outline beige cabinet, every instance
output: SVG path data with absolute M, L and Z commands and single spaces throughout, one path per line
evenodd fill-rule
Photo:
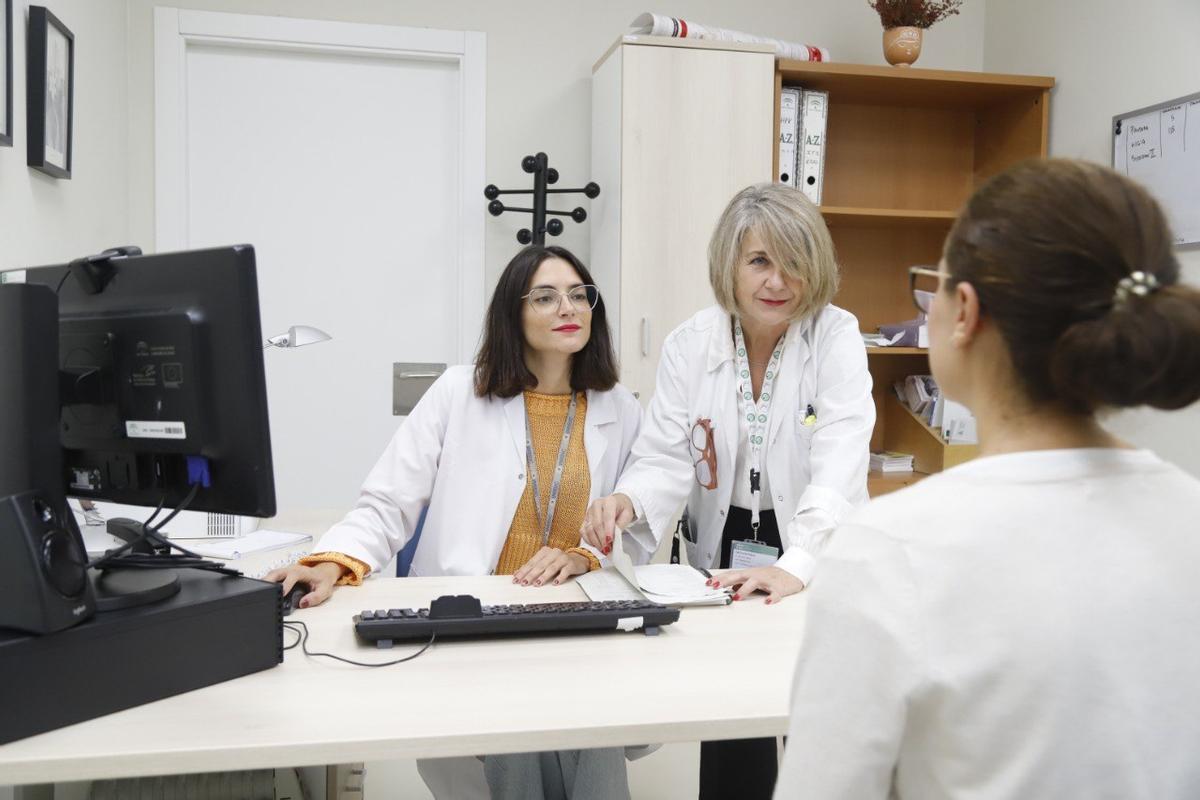
M 669 332 L 698 310 L 714 303 L 707 272 L 707 245 L 717 219 L 732 195 L 749 184 L 771 180 L 773 151 L 762 144 L 774 136 L 774 55 L 764 47 L 627 35 L 617 42 L 593 69 L 592 174 L 603 190 L 592 203 L 591 256 L 589 265 L 604 296 L 621 361 L 621 380 L 646 403 L 652 394 L 660 349 Z

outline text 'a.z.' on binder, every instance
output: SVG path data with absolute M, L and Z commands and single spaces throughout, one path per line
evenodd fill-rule
M 724 605 L 731 601 L 731 592 L 729 588 L 715 589 L 706 585 L 707 577 L 693 567 L 682 564 L 655 564 L 634 566 L 630 558 L 623 552 L 622 536 L 619 531 L 614 538 L 611 556 L 611 566 L 580 575 L 576 581 L 592 601 L 633 600 L 644 600 L 670 606 Z

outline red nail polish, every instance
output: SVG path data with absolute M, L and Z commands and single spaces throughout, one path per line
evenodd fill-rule
M 736 601 L 741 599 L 741 598 L 740 594 L 734 594 L 732 599 Z
M 554 585 L 557 585 L 561 582 L 557 579 L 553 581 Z

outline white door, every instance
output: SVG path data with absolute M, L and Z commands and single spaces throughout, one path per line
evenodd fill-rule
M 292 351 L 270 349 L 265 354 L 278 508 L 284 514 L 346 510 L 399 421 L 390 414 L 393 361 L 462 363 L 472 359 L 483 311 L 483 34 L 161 9 L 156 9 L 156 243 L 158 252 L 245 242 L 256 247 L 263 336 L 286 332 L 291 324 L 315 325 L 333 335 L 331 341 Z

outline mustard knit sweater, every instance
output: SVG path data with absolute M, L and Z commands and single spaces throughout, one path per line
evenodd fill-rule
M 495 574 L 512 574 L 529 560 L 542 547 L 542 530 L 537 515 L 546 512 L 557 457 L 571 395 L 548 395 L 525 391 L 524 396 L 539 478 L 538 512 L 535 512 L 531 474 L 527 474 L 525 489 L 510 525 L 509 532 L 495 568 Z M 579 533 L 590 495 L 590 477 L 583 437 L 587 407 L 586 394 L 580 392 L 553 523 L 548 543 L 552 547 L 582 555 L 588 560 L 591 569 L 599 568 L 600 563 L 590 552 L 579 547 Z M 359 585 L 369 570 L 366 564 L 341 552 L 315 553 L 300 560 L 305 566 L 325 562 L 339 563 L 352 571 L 340 579 L 339 584 Z

